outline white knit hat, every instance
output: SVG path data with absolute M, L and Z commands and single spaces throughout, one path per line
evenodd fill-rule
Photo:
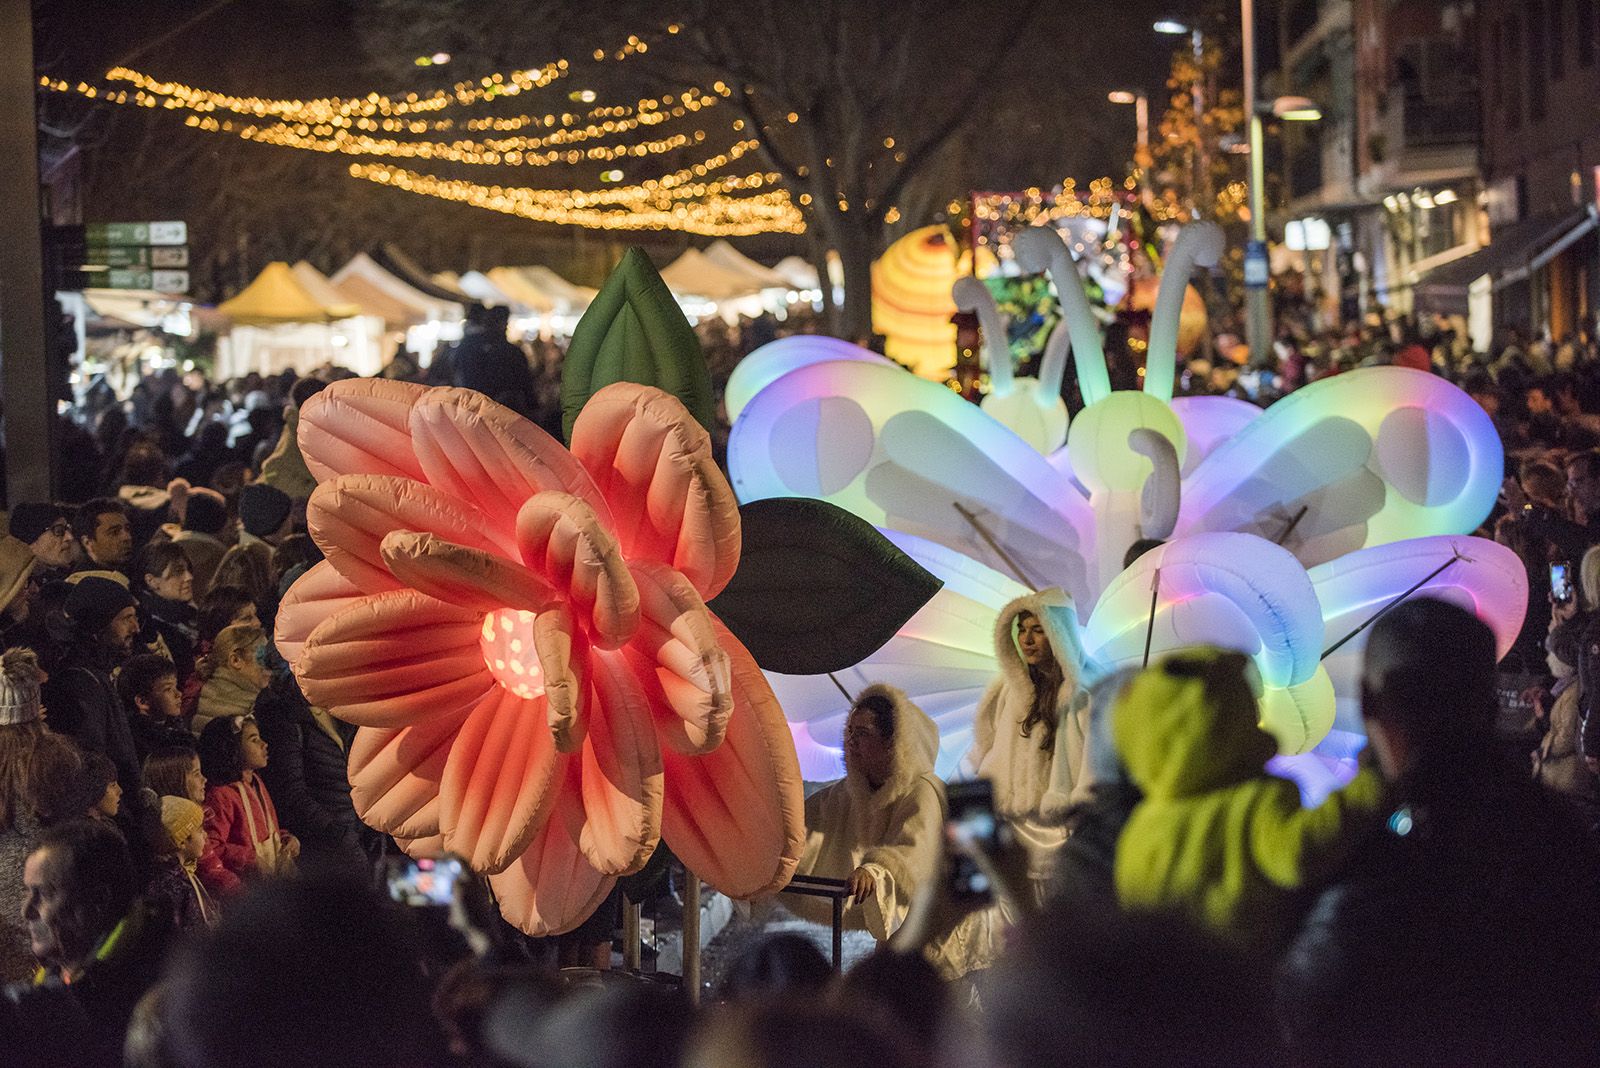
M 0 726 L 25 724 L 38 720 L 41 714 L 40 695 L 40 678 L 42 673 L 35 653 L 29 649 L 18 647 L 5 651 L 0 657 Z

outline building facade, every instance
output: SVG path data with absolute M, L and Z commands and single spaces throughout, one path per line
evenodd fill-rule
M 1479 248 L 1485 237 L 1479 216 L 1478 146 L 1480 123 L 1476 5 L 1468 0 L 1284 0 L 1277 13 L 1281 67 L 1269 77 L 1267 92 L 1311 97 L 1322 107 L 1321 123 L 1282 127 L 1280 223 L 1298 223 L 1297 233 L 1328 233 L 1327 249 L 1306 249 L 1299 265 L 1307 271 L 1325 322 L 1347 321 L 1368 314 L 1412 311 L 1416 281 L 1430 270 Z
M 1596 237 L 1597 172 L 1600 168 L 1600 0 L 1479 0 L 1477 21 L 1484 98 L 1481 161 L 1493 255 L 1482 258 L 1493 296 L 1495 324 L 1527 337 L 1545 334 L 1557 341 L 1581 332 L 1593 335 L 1600 302 L 1600 243 Z

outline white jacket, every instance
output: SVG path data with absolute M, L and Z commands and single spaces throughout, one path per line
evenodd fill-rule
M 895 709 L 889 778 L 874 791 L 858 769 L 807 798 L 805 808 L 807 840 L 796 874 L 845 879 L 856 867 L 865 867 L 874 878 L 875 890 L 863 903 L 847 905 L 843 916 L 847 927 L 864 928 L 880 941 L 886 940 L 903 921 L 918 885 L 934 875 L 945 812 L 944 788 L 933 771 L 938 748 L 938 726 L 901 691 L 881 684 L 867 687 L 860 696 L 885 695 Z M 783 897 L 785 907 L 814 922 L 831 923 L 831 907 L 825 899 L 790 894 Z
M 996 812 L 1009 820 L 1030 851 L 1042 876 L 1050 854 L 1065 840 L 1066 832 L 1058 825 L 1068 806 L 1084 798 L 1089 787 L 1086 771 L 1087 701 L 1079 686 L 1081 653 L 1076 632 L 1076 619 L 1070 599 L 1056 588 L 1010 601 L 998 615 L 995 628 L 995 649 L 1001 672 L 985 691 L 974 717 L 974 741 L 965 761 L 969 773 L 993 782 Z M 1057 725 L 1054 747 L 1042 750 L 1043 727 L 1037 724 L 1025 737 L 1021 728 L 1033 705 L 1034 686 L 1015 639 L 1016 620 L 1025 611 L 1040 619 L 1064 678 L 1055 702 Z

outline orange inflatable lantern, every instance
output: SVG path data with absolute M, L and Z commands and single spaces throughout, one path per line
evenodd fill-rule
M 970 270 L 970 255 L 961 253 L 951 234 L 944 226 L 934 225 L 913 230 L 894 242 L 871 267 L 873 330 L 886 336 L 885 354 L 910 368 L 919 376 L 941 382 L 948 378 L 956 360 L 956 327 L 949 321 L 958 310 L 950 292 L 955 281 Z M 980 269 L 991 270 L 997 265 L 991 253 L 985 253 L 979 259 Z
M 293 585 L 279 613 L 276 639 L 309 700 L 360 727 L 349 757 L 352 798 L 362 819 L 419 853 L 454 852 L 489 877 L 504 917 L 532 935 L 560 933 L 584 921 L 621 875 L 640 869 L 663 836 L 689 867 L 729 896 L 748 897 L 783 887 L 794 870 L 804 836 L 800 772 L 783 713 L 752 657 L 704 605 L 733 575 L 742 547 L 737 501 L 712 459 L 708 436 L 677 399 L 655 388 L 618 382 L 596 392 L 575 420 L 570 452 L 532 423 L 472 391 L 363 379 L 335 383 L 305 404 L 298 443 L 318 486 L 307 505 L 310 533 L 327 557 Z

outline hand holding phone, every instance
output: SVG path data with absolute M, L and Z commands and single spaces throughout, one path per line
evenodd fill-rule
M 1550 583 L 1552 600 L 1558 604 L 1568 604 L 1574 600 L 1575 592 L 1571 577 L 1570 565 L 1565 563 L 1552 563 L 1550 567 Z
M 975 852 L 992 853 L 1000 844 L 1003 825 L 994 811 L 992 782 L 982 779 L 950 783 L 947 788 L 948 814 L 945 826 L 947 845 L 946 881 L 948 893 L 957 902 L 987 904 L 993 899 L 991 880 L 974 859 Z
M 390 858 L 386 879 L 389 894 L 394 901 L 412 907 L 449 907 L 454 897 L 455 885 L 466 869 L 459 858 L 447 856 L 437 859 L 400 857 Z

